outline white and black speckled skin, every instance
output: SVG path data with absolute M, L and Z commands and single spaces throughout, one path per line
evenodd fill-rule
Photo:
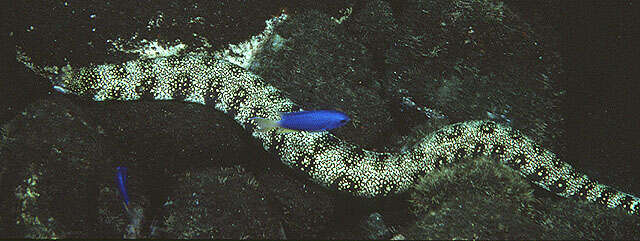
M 555 154 L 541 147 L 512 128 L 489 121 L 470 121 L 447 126 L 420 141 L 413 149 L 405 153 L 381 153 L 365 150 L 342 140 L 327 132 L 302 132 L 294 133 L 258 132 L 248 118 L 255 117 L 276 118 L 279 112 L 301 111 L 301 109 L 274 87 L 267 84 L 258 76 L 223 60 L 215 59 L 206 54 L 193 53 L 184 55 L 142 60 L 135 60 L 119 64 L 107 64 L 64 71 L 57 78 L 58 83 L 71 93 L 91 97 L 96 101 L 152 99 L 159 100 L 178 100 L 208 105 L 228 114 L 262 143 L 264 149 L 272 153 L 289 167 L 301 170 L 317 183 L 333 189 L 348 192 L 356 196 L 370 198 L 385 196 L 402 192 L 408 189 L 418 176 L 448 164 L 479 155 L 485 155 L 511 167 L 536 184 L 563 197 L 575 196 L 613 208 L 620 206 L 631 214 L 640 215 L 640 199 L 597 182 L 578 172 L 568 164 L 559 160 Z

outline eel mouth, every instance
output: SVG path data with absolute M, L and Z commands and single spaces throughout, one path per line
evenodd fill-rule
M 64 82 L 63 77 L 64 74 L 62 73 L 58 73 L 51 78 L 52 88 L 54 90 L 60 93 L 67 94 L 71 93 L 71 91 L 69 90 Z

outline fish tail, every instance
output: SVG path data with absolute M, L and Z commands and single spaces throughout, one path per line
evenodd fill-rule
M 123 201 L 122 203 L 126 213 L 130 213 L 130 211 L 129 206 L 127 202 Z
M 278 125 L 278 121 L 267 119 L 259 117 L 254 117 L 254 118 L 249 119 L 254 121 L 258 127 L 258 132 L 265 132 L 279 127 Z

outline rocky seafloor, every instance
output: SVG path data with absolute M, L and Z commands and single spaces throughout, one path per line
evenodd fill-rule
M 536 188 L 512 170 L 482 158 L 426 175 L 406 195 L 380 200 L 361 200 L 335 193 L 310 182 L 266 153 L 242 128 L 225 115 L 202 105 L 174 102 L 98 102 L 49 91 L 49 81 L 28 71 L 13 59 L 9 66 L 23 71 L 1 80 L 33 92 L 23 110 L 4 111 L 0 135 L 0 236 L 42 238 L 124 237 L 294 239 L 305 238 L 336 239 L 392 238 L 427 239 L 632 239 L 640 234 L 640 218 L 584 202 L 563 199 Z M 248 67 L 306 109 L 333 108 L 352 113 L 352 123 L 334 132 L 337 136 L 370 150 L 397 151 L 444 125 L 465 120 L 493 118 L 513 126 L 563 157 L 568 155 L 563 114 L 558 106 L 567 96 L 560 82 L 566 72 L 552 31 L 528 22 L 506 2 L 474 1 L 334 2 L 325 6 L 281 1 L 209 2 L 140 1 L 133 6 L 100 1 L 17 3 L 10 9 L 11 40 L 38 65 L 75 66 L 120 62 L 140 57 L 121 48 L 135 48 L 141 39 L 154 40 L 166 45 L 186 44 L 186 51 L 213 51 L 249 38 L 263 30 L 266 19 L 286 12 L 288 19 L 276 27 L 265 48 L 256 54 Z M 140 224 L 124 211 L 115 181 L 115 166 L 129 166 L 128 187 Z M 417 104 L 441 114 L 436 118 L 401 104 L 407 96 Z M 639 193 L 631 178 L 610 185 L 624 185 L 630 193 Z M 367 217 L 376 212 L 385 223 L 372 226 Z M 10 102 L 13 95 L 6 94 L 2 102 Z M 598 171 L 585 170 L 590 176 Z

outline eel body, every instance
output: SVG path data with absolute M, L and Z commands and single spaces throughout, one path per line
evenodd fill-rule
M 64 70 L 54 80 L 54 86 L 69 93 L 89 97 L 96 101 L 115 100 L 173 100 L 189 102 L 210 106 L 229 115 L 262 143 L 265 150 L 272 153 L 286 165 L 304 172 L 315 182 L 331 189 L 347 192 L 358 197 L 371 198 L 393 195 L 407 190 L 419 176 L 443 166 L 481 155 L 487 156 L 514 169 L 533 183 L 562 197 L 578 197 L 610 207 L 623 207 L 629 214 L 640 215 L 640 199 L 634 196 L 599 183 L 580 173 L 567 163 L 562 161 L 553 153 L 537 144 L 533 140 L 508 126 L 489 121 L 470 121 L 449 125 L 424 138 L 408 151 L 400 153 L 381 153 L 366 150 L 342 140 L 327 132 L 303 132 L 293 133 L 259 132 L 250 117 L 277 118 L 279 112 L 293 112 L 302 110 L 276 88 L 266 83 L 258 76 L 238 66 L 203 53 L 190 53 L 184 55 L 135 60 L 117 64 L 107 64 Z

